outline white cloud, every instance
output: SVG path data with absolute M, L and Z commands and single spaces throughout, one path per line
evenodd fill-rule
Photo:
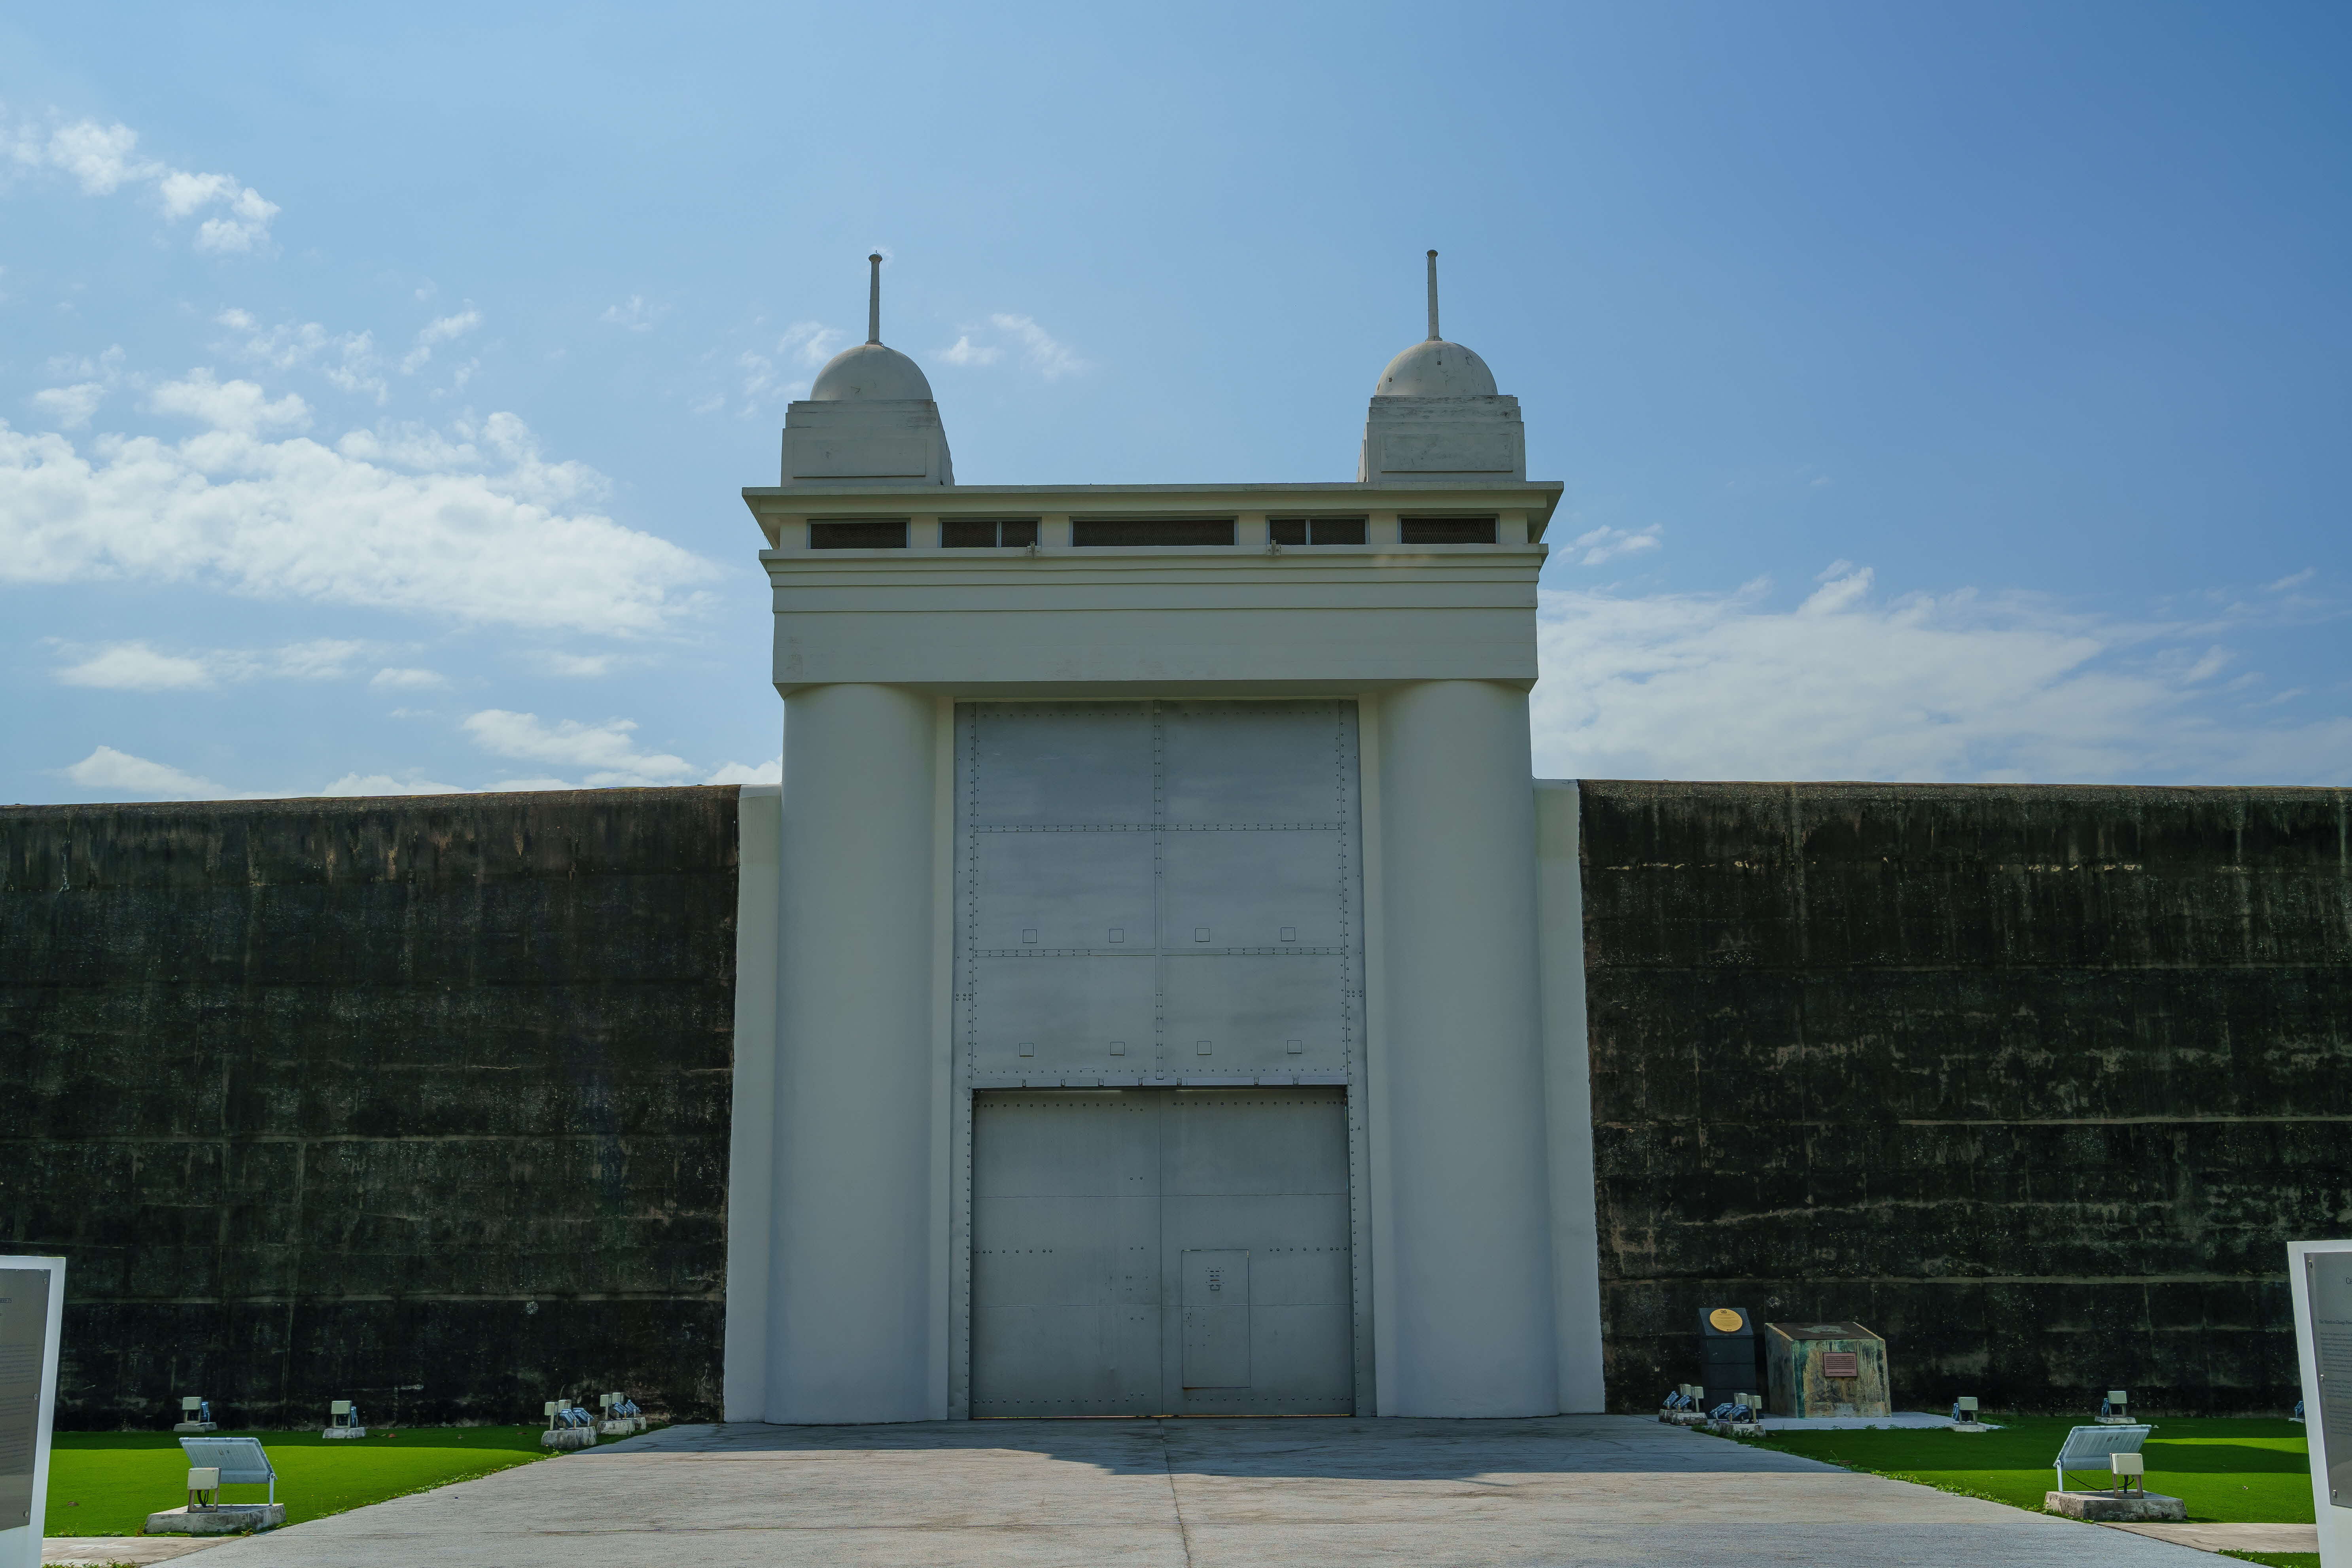
M 59 771 L 68 779 L 87 789 L 121 791 L 126 794 L 179 799 L 226 798 L 226 792 L 216 784 L 176 768 L 100 745 L 86 758 Z
M 205 658 L 161 652 L 140 641 L 108 646 L 56 672 L 60 684 L 102 689 L 153 691 L 207 688 L 215 684 L 213 670 Z
M 89 650 L 68 647 L 71 662 L 58 668 L 57 679 L 63 684 L 112 689 L 149 691 L 206 689 L 226 682 L 261 679 L 333 679 L 351 674 L 350 666 L 369 646 L 356 641 L 320 639 L 265 650 L 210 649 L 189 653 L 167 653 L 140 640 L 105 645 Z
M 1031 317 L 999 312 L 989 318 L 994 326 L 1011 335 L 1020 346 L 1030 367 L 1050 381 L 1090 367 L 1067 346 L 1051 335 Z
M 55 171 L 73 178 L 86 195 L 105 196 L 131 184 L 152 185 L 166 219 L 174 223 L 205 213 L 194 242 L 197 248 L 222 253 L 253 253 L 268 246 L 269 225 L 281 209 L 229 174 L 184 171 L 137 154 L 138 133 L 121 123 L 106 124 L 86 119 L 43 128 L 23 120 L 0 124 L 0 151 L 18 172 Z
M 488 709 L 468 716 L 461 725 L 482 749 L 503 757 L 591 770 L 584 780 L 589 786 L 675 784 L 699 771 L 678 756 L 639 752 L 632 737 L 636 726 L 634 721 L 614 720 L 593 725 L 567 720 L 550 725 L 532 714 Z
M 33 394 L 32 402 L 50 417 L 60 430 L 75 429 L 88 424 L 103 399 L 105 388 L 98 383 L 89 382 L 68 386 L 44 389 Z
M 803 321 L 792 324 L 780 338 L 775 353 L 790 356 L 810 367 L 820 367 L 849 343 L 848 333 L 818 322 Z
M 1568 552 L 1584 552 L 1578 559 L 1580 565 L 1597 565 L 1612 559 L 1658 549 L 1662 546 L 1661 525 L 1654 524 L 1641 530 L 1630 531 L 1603 526 L 1588 531 L 1569 542 Z
M 153 413 L 194 418 L 218 430 L 250 436 L 310 426 L 312 415 L 304 400 L 290 392 L 272 403 L 258 384 L 243 380 L 217 383 L 209 368 L 198 367 L 182 380 L 163 384 L 149 394 L 148 404 Z
M 961 334 L 954 343 L 938 353 L 937 358 L 950 364 L 982 366 L 994 363 L 1001 356 L 1001 348 L 973 343 L 970 334 Z
M 1545 592 L 1540 600 L 1538 639 L 1543 678 L 1532 696 L 1538 773 L 1547 776 L 1666 778 L 2256 782 L 2352 783 L 2352 720 L 2335 718 L 2300 725 L 2258 721 L 2254 698 L 2240 706 L 2204 683 L 2224 662 L 2200 649 L 2213 628 L 2134 625 L 2070 613 L 2032 595 L 1915 595 L 1878 603 L 1870 570 L 1847 567 L 1791 611 L 1769 608 L 1761 581 L 1731 594 L 1624 597 L 1592 592 Z
M 610 673 L 619 660 L 614 655 L 580 655 L 550 650 L 537 650 L 526 655 L 526 663 L 538 673 L 562 678 L 601 678 Z
M 446 795 L 473 793 L 463 787 L 418 778 L 401 779 L 383 773 L 362 774 L 355 772 L 346 774 L 322 787 L 317 794 L 328 797 Z
M 668 312 L 667 305 L 648 305 L 642 295 L 632 295 L 626 301 L 608 307 L 599 318 L 601 322 L 615 325 L 631 331 L 643 332 L 650 330 L 658 320 Z
M 133 161 L 137 134 L 120 122 L 110 127 L 87 120 L 54 129 L 45 146 L 31 153 L 26 162 L 39 162 L 45 153 L 47 164 L 68 173 L 79 182 L 85 195 L 108 195 L 139 174 Z
M 299 368 L 314 368 L 331 384 L 343 391 L 371 396 L 380 405 L 388 399 L 388 390 L 370 332 L 331 334 L 319 323 L 282 324 L 265 330 L 245 310 L 228 309 L 216 315 L 215 322 L 242 335 L 242 341 L 223 346 L 247 361 L 280 372 Z
M 949 364 L 983 366 L 997 363 L 1008 348 L 1018 353 L 1026 367 L 1049 381 L 1090 369 L 1089 363 L 1029 316 L 999 311 L 990 316 L 986 326 L 963 329 L 953 344 L 937 352 L 937 357 Z M 1008 341 L 1008 344 L 986 342 L 984 334 L 991 330 Z
M 482 317 L 478 310 L 469 308 L 460 312 L 433 320 L 416 334 L 412 349 L 402 360 L 400 369 L 404 374 L 413 374 L 433 358 L 434 347 L 452 342 L 470 332 L 481 324 Z
M 703 782 L 713 785 L 778 784 L 782 780 L 782 759 L 780 755 L 767 763 L 754 766 L 730 762 L 713 771 Z
M 240 595 L 369 606 L 470 622 L 623 636 L 658 632 L 703 605 L 698 585 L 717 575 L 711 563 L 579 505 L 605 489 L 604 478 L 580 463 L 545 461 L 529 427 L 510 413 L 435 430 L 410 428 L 351 433 L 331 447 L 307 437 L 265 440 L 258 427 L 310 416 L 299 398 L 267 399 L 249 383 L 214 384 L 207 375 L 156 391 L 157 405 L 205 418 L 216 427 L 178 442 L 101 435 L 80 449 L 61 434 L 20 434 L 0 420 L 0 582 L 47 583 L 102 580 L 206 584 Z
M 369 679 L 370 689 L 381 690 L 414 690 L 441 688 L 449 684 L 446 677 L 431 669 L 413 668 L 383 668 Z

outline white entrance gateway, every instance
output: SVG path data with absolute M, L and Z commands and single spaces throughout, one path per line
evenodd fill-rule
M 868 342 L 839 355 L 787 417 L 783 484 L 744 491 L 765 535 L 777 616 L 773 678 L 787 711 L 783 787 L 745 790 L 725 1401 L 729 1419 L 830 1423 L 1003 1416 L 1188 1414 L 1541 1415 L 1601 1407 L 1600 1348 L 1573 789 L 1530 779 L 1526 695 L 1535 678 L 1535 583 L 1560 485 L 1526 481 L 1519 412 L 1473 353 L 1437 336 L 1433 255 L 1430 336 L 1392 361 L 1374 395 L 1356 482 L 1320 485 L 955 486 L 940 413 L 919 368 L 878 342 L 878 266 Z

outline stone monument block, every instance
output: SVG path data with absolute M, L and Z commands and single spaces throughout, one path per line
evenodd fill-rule
M 1892 1413 L 1885 1341 L 1856 1321 L 1826 1321 L 1765 1324 L 1769 1406 L 1774 1415 L 1796 1417 L 1879 1417 Z

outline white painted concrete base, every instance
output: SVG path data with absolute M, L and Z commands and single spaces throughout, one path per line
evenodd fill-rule
M 862 1427 L 683 1426 L 216 1547 L 205 1568 L 565 1568 L 583 1562 L 694 1564 L 694 1568 L 1170 1568 L 1492 1567 L 1496 1564 L 1803 1563 L 1826 1568 L 1946 1568 L 1969 1563 L 2012 1568 L 2211 1568 L 2211 1560 L 2177 1544 L 2068 1521 L 1666 1427 L 1644 1417 L 1578 1416 L 1519 1421 L 1301 1419 L 942 1422 Z
M 141 1568 L 218 1546 L 226 1538 L 136 1536 L 129 1537 L 49 1537 L 43 1542 L 40 1558 L 43 1568 L 112 1568 L 116 1565 Z

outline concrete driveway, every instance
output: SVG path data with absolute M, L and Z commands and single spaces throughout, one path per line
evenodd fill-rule
M 1698 1559 L 1830 1565 L 1984 1563 L 2017 1568 L 2213 1568 L 2216 1558 L 2176 1544 L 2018 1510 L 1667 1427 L 1645 1417 L 1577 1416 L 1513 1421 L 1307 1419 L 1013 1421 L 829 1428 L 734 1425 L 677 1427 L 207 1550 L 204 1568 L 303 1564 L 307 1568 L 571 1568 L 590 1561 L 698 1567 L 1150 1564 L 1153 1568 L 1284 1564 L 1496 1565 L 1654 1563 Z

